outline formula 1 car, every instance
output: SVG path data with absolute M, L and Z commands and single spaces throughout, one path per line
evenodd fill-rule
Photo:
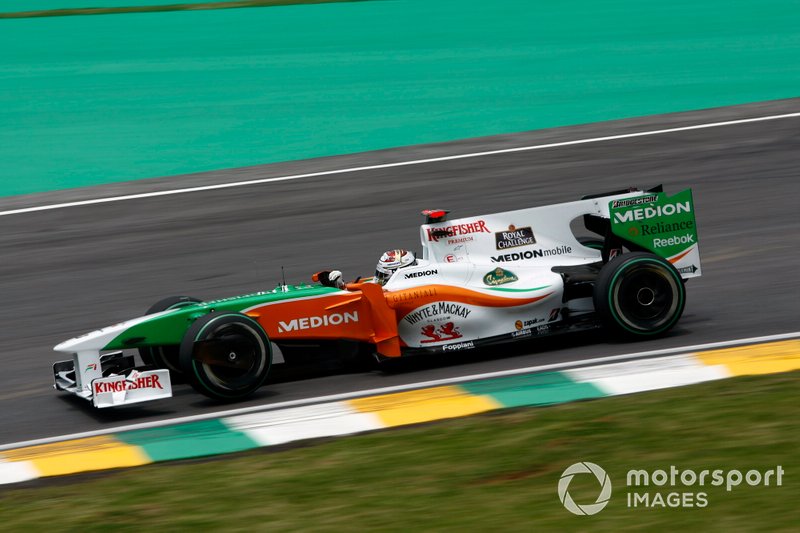
M 647 337 L 665 333 L 677 323 L 685 306 L 685 280 L 702 274 L 691 189 L 669 197 L 659 187 L 646 191 L 632 189 L 585 197 L 579 201 L 447 221 L 447 211 L 425 211 L 426 221 L 420 228 L 422 254 L 414 264 L 397 270 L 385 284 L 353 282 L 341 289 L 318 284 L 280 285 L 274 290 L 210 301 L 181 296 L 160 300 L 143 316 L 68 340 L 53 348 L 72 357 L 54 365 L 55 388 L 90 400 L 95 407 L 117 406 L 172 396 L 172 378 L 186 379 L 197 391 L 217 400 L 230 401 L 247 397 L 263 384 L 273 363 L 285 362 L 284 353 L 294 343 L 344 340 L 368 347 L 379 360 L 437 352 L 451 353 L 556 333 L 603 327 L 630 337 Z M 576 238 L 570 223 L 579 221 L 594 238 Z M 131 349 L 137 349 L 144 365 L 136 366 Z

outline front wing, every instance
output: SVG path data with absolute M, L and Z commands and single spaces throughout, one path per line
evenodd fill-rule
M 114 352 L 101 355 L 83 352 L 74 354 L 73 359 L 56 362 L 53 368 L 55 389 L 65 391 L 92 402 L 93 406 L 98 408 L 124 405 L 172 397 L 172 390 L 170 377 L 168 369 L 138 369 L 134 367 L 133 356 L 125 356 L 120 352 Z

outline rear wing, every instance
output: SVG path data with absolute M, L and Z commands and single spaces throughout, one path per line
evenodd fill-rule
M 610 200 L 609 207 L 611 229 L 612 233 L 621 239 L 664 258 L 674 265 L 684 279 L 701 276 L 699 245 L 692 190 L 687 189 L 670 197 L 665 192 L 654 192 L 633 198 Z

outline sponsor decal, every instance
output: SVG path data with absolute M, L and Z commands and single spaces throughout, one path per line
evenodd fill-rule
M 490 233 L 490 231 L 486 226 L 485 220 L 476 220 L 478 221 L 461 224 L 456 224 L 439 228 L 427 228 L 427 240 L 437 242 L 442 238 L 448 238 L 448 244 L 470 241 L 474 239 L 463 237 L 475 233 Z
M 691 266 L 682 267 L 678 269 L 679 273 L 684 274 L 695 273 L 698 269 L 699 268 L 695 265 L 689 265 Z
M 354 311 L 355 312 L 335 313 L 318 316 L 304 317 L 292 320 L 288 322 L 278 321 L 278 332 L 285 332 L 312 329 L 329 326 L 335 326 L 359 321 L 358 312 Z
M 668 216 L 684 213 L 691 213 L 692 210 L 690 201 L 675 203 L 668 203 L 661 205 L 630 210 L 625 212 L 616 212 L 614 215 L 616 222 L 623 223 L 634 221 L 644 220 L 657 217 Z
M 669 247 L 681 244 L 691 244 L 695 243 L 693 234 L 687 234 L 680 236 L 675 236 L 667 238 L 657 238 L 653 239 L 653 246 L 656 248 Z
M 413 325 L 424 319 L 429 319 L 441 316 L 467 318 L 472 311 L 464 306 L 457 303 L 447 302 L 437 302 L 421 308 L 405 316 L 403 320 Z
M 617 207 L 618 201 L 610 201 L 610 207 L 612 233 L 667 259 L 685 251 L 690 246 L 699 243 L 691 189 L 687 189 L 670 197 L 663 193 L 649 195 L 652 200 L 648 205 L 626 204 Z
M 495 233 L 496 245 L 496 249 L 501 250 L 517 247 L 531 245 L 535 244 L 536 242 L 534 235 L 530 226 L 518 228 L 513 225 L 509 225 L 508 230 Z
M 556 309 L 551 310 L 548 320 L 548 322 L 552 322 L 556 320 L 559 316 L 560 308 L 556 308 Z
M 537 335 L 541 335 L 546 334 L 550 332 L 550 325 L 548 324 L 543 324 L 545 325 L 537 326 L 536 329 L 536 333 Z
M 447 345 L 443 345 L 442 348 L 443 351 L 452 351 L 468 349 L 473 349 L 475 346 L 473 341 L 469 341 L 465 342 L 462 342 L 454 344 Z
M 518 281 L 518 277 L 513 273 L 499 267 L 484 275 L 483 279 L 483 283 L 489 286 L 497 286 Z
M 635 226 L 630 229 L 636 229 L 636 235 L 654 235 L 677 232 L 684 230 L 694 230 L 695 228 L 694 220 L 687 220 L 671 223 L 655 222 L 651 224 L 643 224 L 637 229 Z
M 430 324 L 423 326 L 420 333 L 427 338 L 420 341 L 422 343 L 427 343 L 447 341 L 457 339 L 462 337 L 459 328 L 452 322 L 448 322 L 437 327 L 436 325 Z
M 422 288 L 418 289 L 412 289 L 399 291 L 392 293 L 389 296 L 393 304 L 395 304 L 424 297 L 435 296 L 437 293 L 436 289 L 432 288 Z
M 404 279 L 411 279 L 420 277 L 424 277 L 438 274 L 438 269 L 431 269 L 427 270 L 408 273 L 404 275 Z
M 532 335 L 532 333 L 530 329 L 523 329 L 518 331 L 512 332 L 512 338 L 527 337 Z
M 616 200 L 612 202 L 612 207 L 617 208 L 641 205 L 646 203 L 650 203 L 654 202 L 658 199 L 658 195 L 655 194 L 651 195 L 639 197 L 621 200 Z
M 461 244 L 453 248 L 453 253 L 445 256 L 444 260 L 448 263 L 453 263 L 463 261 L 466 259 L 461 255 L 456 255 L 459 251 L 464 249 L 465 245 Z
M 530 250 L 523 252 L 514 252 L 514 253 L 491 257 L 491 262 L 510 262 L 538 258 L 568 254 L 572 253 L 572 248 L 566 245 L 562 245 L 553 249 L 539 250 Z
M 229 302 L 246 298 L 253 296 L 256 296 L 264 294 L 263 292 L 258 292 L 237 296 L 228 297 L 212 300 L 206 301 L 196 304 L 204 307 L 208 307 L 227 302 Z
M 85 370 L 86 371 L 92 370 L 95 371 L 97 370 L 97 364 L 95 363 L 91 363 L 89 364 L 88 364 Z
M 110 382 L 104 382 L 97 380 L 93 381 L 94 390 L 94 394 L 114 392 L 121 392 L 129 390 L 143 389 L 147 388 L 154 389 L 164 389 L 157 374 L 147 376 L 139 377 L 132 381 L 124 381 L 122 380 Z
M 538 323 L 544 322 L 544 318 L 534 318 L 530 319 L 527 319 L 523 321 L 518 319 L 515 323 L 515 328 L 518 330 L 526 329 Z

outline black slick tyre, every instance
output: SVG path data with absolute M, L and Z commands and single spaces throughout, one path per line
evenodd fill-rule
M 643 252 L 634 252 L 618 256 L 602 267 L 595 284 L 593 296 L 595 308 L 605 326 L 613 331 L 632 337 L 655 336 L 669 331 L 677 322 L 681 316 L 685 305 L 685 288 L 681 277 L 672 264 L 655 254 Z
M 176 382 L 180 380 L 182 373 L 179 362 L 179 345 L 166 345 L 162 346 L 151 346 L 139 348 L 139 354 L 144 364 L 160 368 L 165 368 L 169 370 L 172 380 Z M 199 299 L 188 296 L 171 296 L 158 301 L 149 308 L 145 314 L 148 315 L 201 302 Z
M 271 344 L 267 335 L 255 320 L 243 314 L 226 312 L 214 312 L 197 319 L 184 335 L 179 352 L 180 364 L 186 378 L 197 391 L 213 399 L 223 401 L 232 401 L 244 399 L 260 387 L 267 378 L 272 362 Z

